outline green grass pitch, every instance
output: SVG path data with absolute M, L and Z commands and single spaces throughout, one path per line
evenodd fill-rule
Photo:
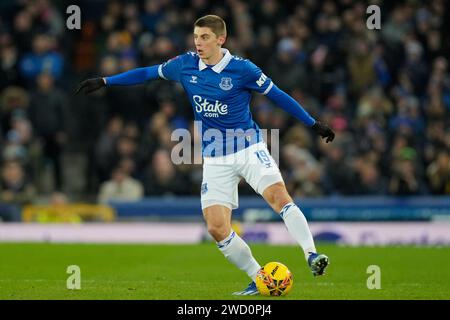
M 226 260 L 213 243 L 194 245 L 137 245 L 65 244 L 18 244 L 0 243 L 0 299 L 172 299 L 176 300 L 195 299 L 337 299 L 450 299 L 450 248 L 402 247 L 346 247 L 331 245 L 318 245 L 320 251 L 329 255 L 331 263 L 325 276 L 314 278 L 308 269 L 302 253 L 297 246 L 274 246 L 258 244 L 251 244 L 252 251 L 259 262 L 279 261 L 287 265 L 293 273 L 294 285 L 290 294 L 284 297 L 233 297 L 231 292 L 243 289 L 249 282 L 248 277 Z M 69 276 L 66 272 L 68 265 L 78 265 L 81 270 L 81 290 L 70 290 L 66 289 L 66 281 Z M 370 265 L 378 265 L 381 270 L 381 289 L 368 290 L 366 283 L 369 276 L 366 269 Z

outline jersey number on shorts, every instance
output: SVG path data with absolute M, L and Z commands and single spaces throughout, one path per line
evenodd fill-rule
M 256 151 L 255 153 L 261 163 L 267 167 L 265 168 L 269 168 L 272 166 L 270 157 L 269 156 L 264 150 L 258 150 L 260 151 Z

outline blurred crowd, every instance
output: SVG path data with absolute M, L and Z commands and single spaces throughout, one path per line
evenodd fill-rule
M 64 174 L 74 153 L 86 158 L 84 169 L 78 178 L 82 180 L 81 197 L 94 195 L 100 203 L 113 199 L 138 199 L 145 196 L 180 195 L 198 195 L 201 181 L 201 165 L 174 165 L 169 158 L 175 143 L 169 137 L 175 128 L 193 129 L 193 114 L 187 98 L 178 84 L 157 80 L 139 86 L 106 88 L 88 96 L 73 96 L 77 83 L 88 77 L 113 75 L 133 68 L 158 64 L 179 54 L 193 49 L 192 26 L 197 17 L 211 13 L 219 15 L 227 22 L 228 36 L 225 46 L 234 54 L 250 59 L 315 117 L 329 124 L 338 135 L 333 143 L 327 145 L 300 123 L 260 95 L 255 95 L 251 106 L 254 117 L 261 128 L 280 129 L 280 167 L 292 196 L 353 195 L 450 195 L 450 99 L 449 38 L 447 34 L 450 10 L 444 0 L 377 2 L 381 8 L 381 30 L 369 30 L 366 25 L 368 1 L 336 0 L 315 1 L 239 0 L 209 1 L 201 0 L 80 1 L 82 30 L 67 30 L 66 23 L 68 1 L 32 0 L 15 0 L 0 3 L 0 145 L 1 165 L 0 203 L 30 203 L 40 192 L 43 168 L 50 168 L 53 178 L 52 190 L 56 192 L 70 190 L 71 179 L 67 180 Z M 250 187 L 242 183 L 241 194 L 254 194 Z

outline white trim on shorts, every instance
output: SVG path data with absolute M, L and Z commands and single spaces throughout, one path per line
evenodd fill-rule
M 256 192 L 257 192 L 262 195 L 263 195 L 263 193 L 266 189 L 274 184 L 281 182 L 284 182 L 283 177 L 282 179 L 281 173 L 277 173 L 279 174 L 267 175 L 263 176 L 259 181 L 257 185 L 257 189 Z
M 237 204 L 233 204 L 222 200 L 209 199 L 207 200 L 201 201 L 201 205 L 202 209 L 203 210 L 211 206 L 215 205 L 219 205 L 224 206 L 230 209 L 231 210 L 238 208 L 238 206 Z

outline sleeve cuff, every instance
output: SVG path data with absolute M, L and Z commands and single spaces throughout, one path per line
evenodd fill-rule
M 272 88 L 273 86 L 273 82 L 271 81 L 269 85 L 266 89 L 262 94 L 265 95 L 267 95 Z
M 159 65 L 158 70 L 158 75 L 162 78 L 166 80 L 168 80 L 164 75 L 162 71 L 162 65 L 163 64 Z

